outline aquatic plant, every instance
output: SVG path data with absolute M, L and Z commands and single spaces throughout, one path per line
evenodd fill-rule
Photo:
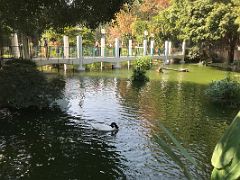
M 145 82 L 149 80 L 149 79 L 146 75 L 146 71 L 150 69 L 151 65 L 151 57 L 145 56 L 147 57 L 141 57 L 136 59 L 135 69 L 134 67 L 133 71 L 132 80 L 134 82 Z
M 231 76 L 227 76 L 225 79 L 217 81 L 213 81 L 205 91 L 205 93 L 210 99 L 212 101 L 217 103 L 228 104 L 235 106 L 240 104 L 240 83 L 232 78 Z
M 47 80 L 46 76 L 41 72 L 37 68 L 36 64 L 34 62 L 27 60 L 10 60 L 5 62 L 0 70 L 0 107 L 7 107 L 20 109 L 23 108 L 34 107 L 41 108 L 48 107 L 56 99 L 62 96 L 62 91 L 65 85 L 65 83 L 62 79 L 58 78 L 52 78 L 51 80 Z
M 151 62 L 152 60 L 151 56 L 142 56 L 144 57 L 140 57 L 136 59 L 135 64 L 136 68 L 139 68 L 145 70 L 150 70 L 151 66 Z

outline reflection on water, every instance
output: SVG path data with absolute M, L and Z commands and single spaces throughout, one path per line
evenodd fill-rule
M 196 179 L 209 179 L 211 170 L 210 160 L 213 148 L 227 126 L 235 115 L 236 110 L 229 110 L 209 104 L 205 98 L 203 93 L 207 83 L 213 78 L 218 79 L 224 76 L 223 72 L 206 69 L 200 69 L 196 67 L 189 67 L 190 73 L 165 72 L 160 74 L 153 71 L 149 73 L 151 81 L 141 86 L 133 86 L 128 79 L 130 73 L 124 70 L 107 72 L 82 73 L 66 78 L 65 98 L 58 101 L 61 110 L 37 111 L 26 111 L 6 113 L 0 117 L 0 179 L 122 179 L 186 179 L 182 169 L 175 160 L 158 145 L 152 135 L 160 135 L 179 157 Z M 193 167 L 189 162 L 179 155 L 178 151 L 159 127 L 159 122 L 163 123 L 172 132 L 198 163 L 198 167 Z M 102 123 L 109 124 L 114 121 L 119 125 L 120 129 L 118 133 L 114 135 L 110 133 L 101 133 L 91 129 L 90 123 Z M 210 76 L 203 75 L 205 79 L 198 83 L 195 77 L 202 75 L 202 70 Z

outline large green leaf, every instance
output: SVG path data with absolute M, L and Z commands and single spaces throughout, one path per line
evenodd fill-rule
M 196 162 L 192 157 L 187 151 L 174 136 L 171 132 L 169 132 L 171 131 L 166 128 L 165 127 L 163 124 L 159 123 L 159 124 L 161 128 L 168 136 L 176 146 L 179 150 L 182 155 L 194 165 L 197 166 L 197 163 Z
M 211 160 L 212 164 L 214 167 L 211 178 L 214 179 L 236 179 L 240 178 L 240 112 L 239 112 L 229 127 L 225 132 L 223 136 L 217 144 L 213 153 L 212 159 Z
M 171 159 L 172 157 L 172 159 L 183 171 L 183 172 L 187 179 L 191 180 L 194 179 L 187 167 L 182 161 L 180 157 L 179 158 L 171 148 L 171 146 L 166 143 L 160 136 L 156 135 L 155 135 L 153 136 L 158 144 Z M 156 158 L 157 160 L 159 159 L 157 158 Z
M 183 162 L 179 156 L 175 154 L 176 153 L 172 150 L 171 146 L 166 143 L 159 135 L 156 134 L 152 137 L 154 137 L 157 143 L 161 146 L 165 153 L 166 153 L 173 159 L 175 163 L 179 165 L 179 166 L 183 171 L 184 175 L 189 179 L 194 179 L 187 167 Z M 178 150 L 179 150 L 180 154 L 181 155 L 183 156 L 189 161 L 196 167 L 197 167 L 197 163 L 196 162 L 193 158 L 187 151 L 174 136 L 172 132 L 166 128 L 163 124 L 159 122 L 158 124 L 159 126 L 164 132 L 171 140 L 175 145 Z

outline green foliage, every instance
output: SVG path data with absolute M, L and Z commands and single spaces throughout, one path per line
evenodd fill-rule
M 194 47 L 187 49 L 186 54 L 186 56 L 185 61 L 188 62 L 192 63 L 196 63 L 202 60 L 204 59 L 202 58 L 204 58 L 202 53 L 199 47 L 195 46 Z
M 139 19 L 137 20 L 133 23 L 131 27 L 132 27 L 132 31 L 133 35 L 136 39 L 138 43 L 142 43 L 142 41 L 144 37 L 144 31 L 147 30 L 148 30 L 148 23 L 149 22 Z
M 47 39 L 51 41 L 52 40 L 54 39 L 55 41 L 60 42 L 62 43 L 63 39 L 64 34 L 65 35 L 69 37 L 69 45 L 72 46 L 76 45 L 76 36 L 81 35 L 82 37 L 84 47 L 85 46 L 93 46 L 94 44 L 94 33 L 89 28 L 85 27 L 76 26 L 74 27 L 65 27 L 62 32 L 58 32 L 53 29 L 52 28 L 46 31 L 45 32 L 43 36 L 43 37 L 47 37 Z
M 138 68 L 144 70 L 150 70 L 151 66 L 151 64 L 152 58 L 149 56 L 144 56 L 136 59 L 135 64 L 136 68 Z
M 234 7 L 234 11 L 237 15 L 237 17 L 235 21 L 236 24 L 238 24 L 238 33 L 240 30 L 240 0 L 234 0 L 232 1 L 235 6 Z
M 179 17 L 184 12 L 181 12 L 179 11 L 183 9 L 178 9 L 178 7 L 174 5 L 173 5 L 163 11 L 160 11 L 158 15 L 154 17 L 152 23 L 151 22 L 151 27 L 152 31 L 154 31 L 157 36 L 155 37 L 157 41 L 161 42 L 162 43 L 166 40 L 175 40 L 177 39 L 179 34 L 181 34 L 180 32 L 182 28 L 179 28 L 177 25 L 178 21 L 180 20 Z
M 213 40 L 209 37 L 211 37 L 211 32 L 210 32 L 206 22 L 209 15 L 209 14 L 213 8 L 213 4 L 211 0 L 200 0 L 198 1 L 197 1 L 188 5 L 188 16 L 187 18 L 188 22 L 187 22 L 185 27 L 183 27 L 183 33 L 186 38 L 187 39 L 191 39 L 192 42 L 196 43 L 207 42 Z
M 144 82 L 149 81 L 149 79 L 146 75 L 146 71 L 150 69 L 151 65 L 151 57 L 145 56 L 147 57 L 143 57 L 136 59 L 136 61 L 135 68 L 133 70 L 132 81 L 139 82 Z
M 178 1 L 172 1 L 171 6 L 163 11 L 160 11 L 158 15 L 153 18 L 152 26 L 151 30 L 155 31 L 157 41 L 172 40 L 172 41 L 187 40 L 193 45 L 208 49 L 208 47 L 213 46 L 219 44 L 223 47 L 226 47 L 228 51 L 228 56 L 229 62 L 232 62 L 234 58 L 234 50 L 237 44 L 237 40 L 239 39 L 239 13 L 239 9 L 240 5 L 239 0 L 235 1 L 220 1 L 204 0 L 190 1 L 186 0 Z
M 65 85 L 64 81 L 58 78 L 54 78 L 49 83 L 44 75 L 44 74 L 37 70 L 36 64 L 34 62 L 27 60 L 12 60 L 6 62 L 2 67 L 0 71 L 0 95 L 1 93 L 0 100 L 0 106 L 3 107 L 19 108 L 17 109 L 24 108 L 32 107 L 43 108 L 48 107 L 56 99 L 62 96 L 62 91 Z
M 95 71 L 100 69 L 101 68 L 101 64 L 99 63 L 92 63 L 90 64 L 86 64 L 85 66 L 86 70 Z
M 239 147 L 240 141 L 240 112 L 239 112 L 233 121 L 230 126 L 225 132 L 223 136 L 219 141 L 216 146 L 213 153 L 211 161 L 214 168 L 212 172 L 211 179 L 216 180 L 228 180 L 239 179 L 240 177 L 240 170 L 239 172 L 240 166 L 240 158 L 239 160 L 240 154 L 240 145 Z
M 205 93 L 213 102 L 220 103 L 227 103 L 231 105 L 239 105 L 240 103 L 240 83 L 229 76 L 229 77 L 226 78 L 222 80 L 212 82 L 206 90 Z
M 61 29 L 68 26 L 73 26 L 77 24 L 84 24 L 93 27 L 97 27 L 98 23 L 109 21 L 114 17 L 115 12 L 119 11 L 121 7 L 128 0 L 104 0 L 100 1 L 90 0 L 50 0 L 40 0 L 34 1 L 22 0 L 18 1 L 14 0 L 1 0 L 0 7 L 1 10 L 0 17 L 1 26 L 2 25 L 10 27 L 14 30 L 28 35 L 34 35 L 39 34 L 45 30 L 51 27 L 55 29 Z

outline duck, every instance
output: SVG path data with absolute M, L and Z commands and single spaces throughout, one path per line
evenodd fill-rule
M 119 129 L 118 125 L 114 122 L 113 122 L 109 125 L 103 124 L 97 123 L 99 124 L 91 124 L 91 125 L 93 129 L 98 131 L 109 132 L 118 131 Z

